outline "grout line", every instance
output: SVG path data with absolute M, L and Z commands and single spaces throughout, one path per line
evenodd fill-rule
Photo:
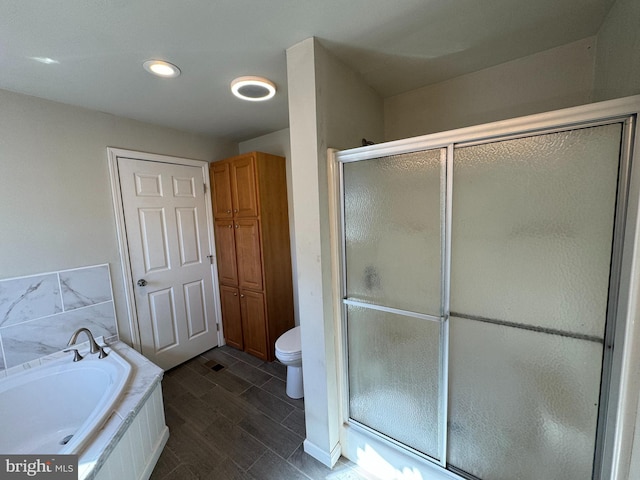
M 161 480 L 165 479 L 178 468 L 182 465 L 187 465 L 186 463 L 182 462 L 182 460 L 175 454 L 174 454 L 178 459 L 178 463 L 174 468 L 167 472 L 161 477 L 157 480 Z
M 265 454 L 267 452 L 264 452 L 254 460 L 254 462 L 244 471 L 249 474 L 249 471 Z M 262 442 L 258 442 L 260 443 L 269 449 L 268 446 L 264 445 Z M 251 435 L 252 438 L 256 438 L 254 437 Z M 253 475 L 250 474 L 252 477 Z

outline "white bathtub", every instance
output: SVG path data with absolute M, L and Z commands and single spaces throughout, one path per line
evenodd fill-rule
M 111 353 L 106 357 L 99 360 L 97 355 L 87 354 L 80 362 L 73 362 L 71 354 L 17 374 L 10 375 L 0 381 L 0 417 L 2 421 L 0 432 L 0 452 L 4 454 L 79 454 L 112 414 L 131 374 L 131 365 L 115 351 L 107 349 Z

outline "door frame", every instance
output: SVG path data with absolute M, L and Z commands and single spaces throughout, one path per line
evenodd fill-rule
M 134 292 L 134 281 L 131 271 L 131 261 L 128 247 L 124 217 L 124 207 L 122 199 L 120 179 L 118 169 L 118 159 L 122 158 L 163 163 L 201 168 L 204 180 L 207 227 L 210 255 L 212 255 L 211 270 L 213 285 L 213 294 L 214 308 L 217 332 L 217 346 L 224 345 L 224 339 L 221 318 L 221 313 L 217 267 L 217 258 L 215 248 L 211 194 L 209 175 L 209 163 L 204 161 L 123 149 L 112 147 L 107 147 L 107 152 L 113 204 L 116 223 L 116 230 L 120 259 L 120 264 L 124 281 L 124 290 L 127 306 L 128 321 L 132 345 L 138 352 L 142 353 L 142 345 Z
M 640 168 L 640 130 L 637 121 L 640 116 L 640 95 L 628 97 L 485 124 L 341 151 L 329 148 L 327 156 L 327 170 L 328 176 L 332 275 L 335 341 L 337 355 L 336 368 L 339 410 L 331 419 L 339 429 L 342 454 L 367 469 L 373 465 L 392 475 L 408 470 L 435 479 L 461 479 L 457 475 L 390 441 L 372 435 L 365 429 L 349 424 L 348 411 L 348 388 L 343 301 L 345 280 L 343 267 L 342 206 L 341 163 L 463 144 L 481 143 L 494 139 L 514 138 L 573 128 L 584 124 L 609 123 L 612 119 L 629 118 L 628 132 L 621 146 L 621 155 L 629 155 L 631 165 L 629 177 L 625 180 L 628 200 L 625 218 L 616 218 L 616 231 L 622 234 L 618 238 L 619 269 L 611 274 L 619 277 L 614 311 L 616 326 L 609 381 L 607 418 L 603 418 L 604 431 L 601 435 L 601 463 L 595 463 L 595 478 L 622 480 L 627 478 L 630 469 L 635 426 L 640 424 L 639 396 L 640 376 L 634 366 L 640 362 Z

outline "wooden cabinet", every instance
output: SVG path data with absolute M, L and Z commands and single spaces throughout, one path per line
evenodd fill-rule
M 241 290 L 240 297 L 244 346 L 245 351 L 259 358 L 267 359 L 269 355 L 267 343 L 267 326 L 266 311 L 264 303 L 264 297 L 262 293 L 245 290 Z
M 231 180 L 231 168 L 229 163 L 223 162 L 214 162 L 210 168 L 210 172 L 212 191 L 213 210 L 215 219 L 232 218 L 232 211 L 233 207 L 232 203 Z
M 219 275 L 224 335 L 227 344 L 268 361 L 275 359 L 275 342 L 280 335 L 294 326 L 292 281 L 285 162 L 284 158 L 258 152 L 253 152 L 211 164 L 210 170 L 215 227 L 217 266 Z
M 255 157 L 242 157 L 231 163 L 231 185 L 233 212 L 235 217 L 254 217 L 258 216 L 258 202 L 256 188 L 255 161 Z
M 235 224 L 236 257 L 237 261 L 238 277 L 238 285 L 242 288 L 252 289 L 256 291 L 262 291 L 263 287 L 262 260 L 259 223 L 257 219 L 236 219 Z
M 238 288 L 221 285 L 220 290 L 221 307 L 223 319 L 223 327 L 226 344 L 238 349 L 244 349 L 239 291 Z
M 230 219 L 228 220 L 215 220 L 214 225 L 214 233 L 216 241 L 217 265 L 219 280 L 220 284 L 238 286 L 238 273 L 236 259 L 236 255 L 234 227 L 234 222 Z

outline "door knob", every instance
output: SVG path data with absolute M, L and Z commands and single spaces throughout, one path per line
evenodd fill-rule
M 147 281 L 144 279 L 140 279 L 137 281 L 137 285 L 141 287 L 143 287 L 147 285 Z

